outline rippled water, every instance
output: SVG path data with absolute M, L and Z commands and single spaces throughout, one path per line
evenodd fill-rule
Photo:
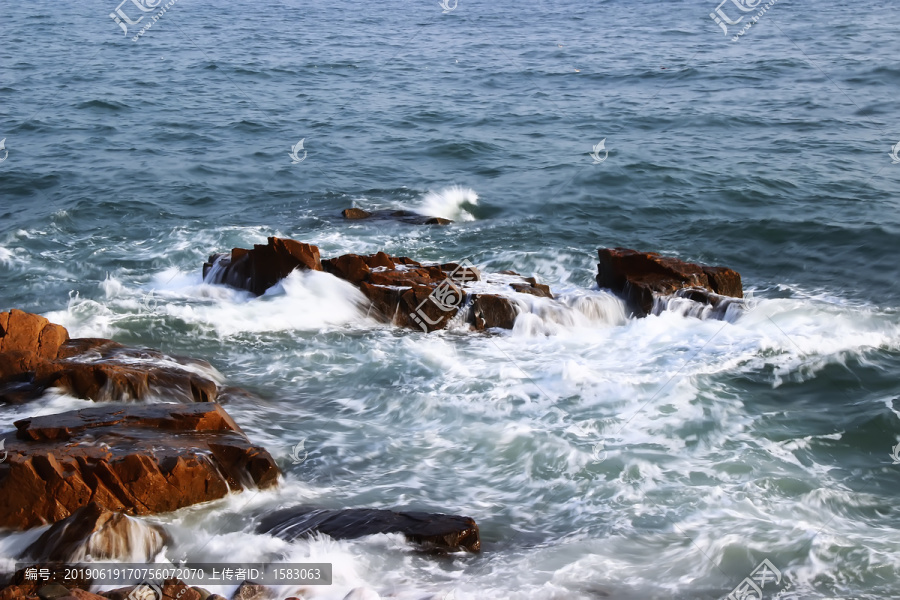
M 437 1 L 348 4 L 297 2 L 257 5 L 179 1 L 135 43 L 107 16 L 117 5 L 99 2 L 3 4 L 0 18 L 0 135 L 9 154 L 0 164 L 0 305 L 41 312 L 79 335 L 104 336 L 210 360 L 229 382 L 259 394 L 259 402 L 235 401 L 226 407 L 253 440 L 269 449 L 286 473 L 281 487 L 158 516 L 175 535 L 166 556 L 212 560 L 327 560 L 335 563 L 335 584 L 314 597 L 339 599 L 356 586 L 401 599 L 455 593 L 457 598 L 723 598 L 766 557 L 785 577 L 765 597 L 881 599 L 900 595 L 899 470 L 889 455 L 900 439 L 900 288 L 897 284 L 900 170 L 888 153 L 899 140 L 900 8 L 883 3 L 777 2 L 735 43 L 710 18 L 716 2 L 598 2 L 460 3 L 444 15 Z M 210 253 L 262 242 L 272 234 L 319 245 L 324 256 L 381 250 L 422 260 L 471 260 L 485 271 L 515 270 L 549 284 L 570 310 L 536 305 L 508 333 L 404 332 L 369 320 L 355 289 L 322 273 L 294 274 L 262 298 L 201 282 L 200 267 Z M 593 283 L 597 248 L 621 245 L 737 269 L 750 293 L 749 311 L 727 321 L 697 319 L 671 311 L 635 321 Z M 252 515 L 299 502 L 334 507 L 400 507 L 468 514 L 481 525 L 484 553 L 443 559 L 420 556 L 392 535 L 340 542 L 322 539 L 291 544 L 250 532 Z M 342 221 L 339 210 L 351 207 L 406 208 L 457 220 L 448 228 Z M 59 395 L 29 406 L 0 408 L 0 423 L 91 404 Z M 0 546 L 6 560 L 37 533 L 6 535 Z M 290 449 L 303 439 L 309 459 L 294 466 Z M 589 152 L 605 138 L 606 159 L 596 165 Z M 295 165 L 289 154 L 301 138 L 306 158 Z M 731 2 L 721 9 L 733 19 L 740 13 Z

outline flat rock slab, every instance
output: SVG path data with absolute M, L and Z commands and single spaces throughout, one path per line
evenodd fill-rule
M 163 404 L 121 407 L 98 407 L 16 421 L 17 432 L 2 435 L 9 458 L 0 465 L 0 527 L 23 529 L 62 520 L 92 502 L 110 511 L 141 515 L 171 511 L 182 507 L 223 497 L 228 493 L 250 487 L 268 488 L 276 484 L 279 471 L 273 459 L 265 449 L 253 445 L 222 407 L 214 403 L 185 404 Z
M 609 289 L 621 296 L 630 304 L 636 316 L 646 316 L 652 312 L 654 297 L 674 295 L 677 291 L 684 296 L 684 290 L 691 289 L 707 293 L 694 293 L 690 300 L 714 302 L 716 295 L 743 298 L 740 274 L 726 267 L 710 266 L 691 263 L 649 252 L 641 252 L 624 248 L 598 249 L 599 262 L 596 281 L 600 287 Z
M 401 533 L 411 542 L 425 549 L 449 552 L 461 551 L 480 552 L 480 537 L 478 527 L 474 520 L 468 517 L 420 512 L 398 512 L 381 509 L 325 509 L 313 507 L 295 507 L 274 512 L 264 517 L 257 528 L 257 532 L 270 534 L 289 541 L 319 533 L 323 533 L 337 539 L 352 539 L 380 533 Z
M 349 208 L 342 211 L 343 218 L 350 220 L 360 220 L 364 219 L 383 220 L 392 220 L 409 224 L 424 225 L 446 225 L 454 222 L 449 219 L 438 217 L 433 217 L 405 210 L 384 210 L 368 211 L 357 208 Z

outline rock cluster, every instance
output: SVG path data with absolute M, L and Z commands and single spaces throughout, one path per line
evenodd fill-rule
M 277 484 L 280 472 L 269 452 L 253 444 L 215 399 L 225 390 L 196 372 L 215 372 L 207 362 L 190 359 L 177 359 L 152 350 L 129 348 L 107 339 L 70 339 L 67 330 L 38 316 L 13 309 L 0 315 L 0 400 L 35 400 L 51 387 L 92 400 L 132 400 L 130 404 L 111 404 L 18 420 L 15 431 L 0 434 L 0 528 L 24 529 L 51 524 L 20 556 L 36 562 L 73 563 L 87 559 L 141 562 L 152 561 L 168 539 L 163 529 L 134 516 L 168 512 L 248 488 L 266 489 Z M 284 520 L 306 518 L 307 528 L 344 538 L 397 531 L 419 546 L 447 551 L 480 549 L 477 525 L 470 518 L 372 510 L 334 511 L 315 519 L 301 509 L 270 516 L 275 529 L 288 527 Z M 129 599 L 135 590 L 134 585 L 94 595 L 90 581 L 28 581 L 20 570 L 0 591 L 0 599 Z M 271 245 L 238 256 L 240 268 L 249 268 L 249 278 L 289 272 L 298 266 L 322 269 L 315 248 L 275 239 Z M 185 600 L 225 600 L 172 579 L 162 586 L 163 598 Z M 248 581 L 235 593 L 238 598 L 270 591 Z M 273 270 L 259 267 L 273 255 L 279 257 Z M 155 396 L 170 403 L 135 403 Z M 420 266 L 410 260 L 412 271 Z
M 731 269 L 718 266 L 714 267 L 685 262 L 674 258 L 664 257 L 652 252 L 641 252 L 624 248 L 603 249 L 598 250 L 599 257 L 597 282 L 600 287 L 610 289 L 624 298 L 632 308 L 636 316 L 650 315 L 655 297 L 678 294 L 695 301 L 708 304 L 718 303 L 718 296 L 742 298 L 743 294 L 740 275 Z
M 252 444 L 221 406 L 214 403 L 172 404 L 120 407 L 103 406 L 16 421 L 17 433 L 3 435 L 8 458 L 0 467 L 0 527 L 23 529 L 63 519 L 92 502 L 105 509 L 141 515 L 170 511 L 193 504 L 223 497 L 230 491 L 252 486 L 263 488 L 275 485 L 279 472 L 269 452 Z

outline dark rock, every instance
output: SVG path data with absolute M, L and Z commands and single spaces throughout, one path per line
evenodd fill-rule
M 211 592 L 203 588 L 195 586 L 193 586 L 190 588 L 198 593 L 198 600 L 208 600 L 212 596 Z
M 637 317 L 651 314 L 654 297 L 670 295 L 683 288 L 698 288 L 718 293 L 716 287 L 738 298 L 742 295 L 739 274 L 724 267 L 708 267 L 658 255 L 651 252 L 641 252 L 623 248 L 599 249 L 599 257 L 597 282 L 600 287 L 607 288 L 620 295 L 629 303 Z M 711 275 L 715 283 L 715 288 L 710 279 Z
M 401 533 L 411 542 L 425 549 L 452 552 L 462 550 L 473 552 L 480 552 L 480 539 L 478 527 L 474 520 L 467 517 L 419 512 L 399 512 L 375 509 L 355 509 L 333 510 L 310 507 L 297 507 L 277 511 L 264 517 L 258 527 L 257 532 L 271 534 L 289 541 L 319 533 L 325 534 L 337 539 L 351 539 L 381 533 Z
M 59 597 L 56 600 L 107 600 L 104 596 L 92 593 L 79 588 L 74 588 L 69 590 L 67 595 Z
M 347 219 L 357 220 L 358 219 L 364 219 L 372 216 L 372 213 L 358 208 L 349 208 L 342 211 L 342 216 Z
M 167 579 L 161 587 L 155 586 L 162 594 L 162 598 L 157 598 L 158 594 L 150 587 L 145 585 L 137 586 L 129 586 L 103 592 L 103 596 L 109 600 L 201 600 L 201 595 L 197 588 L 190 587 L 179 579 Z M 214 598 L 216 596 L 208 596 L 207 600 Z
M 53 583 L 48 585 L 45 585 L 37 590 L 38 597 L 42 600 L 55 600 L 60 597 L 69 595 L 70 592 L 68 588 L 57 583 Z
M 422 225 L 445 225 L 453 223 L 452 220 L 439 217 L 432 217 L 405 210 L 379 210 L 371 212 L 356 208 L 349 208 L 342 211 L 342 217 L 353 220 L 364 219 L 392 220 L 409 224 Z
M 473 294 L 472 315 L 475 329 L 480 331 L 491 328 L 497 328 L 512 329 L 519 312 L 519 308 L 515 301 L 507 297 L 493 294 Z
M 164 531 L 158 526 L 146 524 L 122 513 L 110 512 L 93 501 L 65 519 L 54 524 L 26 549 L 25 554 L 34 561 L 72 563 L 83 562 L 88 555 L 95 560 L 113 560 L 127 562 L 151 562 L 153 558 L 162 548 L 166 539 Z
M 252 444 L 221 406 L 213 403 L 183 405 L 163 404 L 144 406 L 90 408 L 53 415 L 34 417 L 16 422 L 17 432 L 2 435 L 9 458 L 0 467 L 0 526 L 22 529 L 62 520 L 92 502 L 110 511 L 137 514 L 168 512 L 182 507 L 223 497 L 229 492 L 252 486 L 266 488 L 276 484 L 279 471 L 268 451 Z
M 209 283 L 222 283 L 260 295 L 298 268 L 303 269 L 321 271 L 322 267 L 318 247 L 298 242 L 294 240 L 269 237 L 267 245 L 256 245 L 250 250 L 238 248 L 233 249 L 230 255 L 226 254 L 213 255 L 203 267 L 203 279 Z

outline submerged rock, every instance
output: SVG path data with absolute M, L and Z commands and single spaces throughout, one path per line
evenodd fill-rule
M 203 279 L 209 283 L 223 283 L 261 295 L 269 288 L 298 268 L 318 271 L 322 270 L 319 249 L 315 246 L 288 239 L 269 237 L 267 245 L 255 245 L 253 249 L 234 248 L 231 253 L 212 255 L 203 267 Z
M 423 549 L 450 552 L 460 551 L 480 552 L 480 537 L 478 527 L 474 520 L 468 517 L 420 512 L 397 512 L 380 509 L 337 509 L 333 510 L 310 507 L 295 507 L 277 511 L 264 517 L 257 528 L 257 532 L 270 534 L 289 541 L 319 533 L 325 534 L 337 539 L 352 539 L 380 533 L 401 533 L 410 541 Z
M 164 581 L 159 588 L 161 596 L 147 586 L 130 586 L 102 592 L 102 597 L 111 600 L 201 600 L 202 595 L 198 588 L 189 586 L 181 580 L 172 578 Z
M 95 560 L 110 560 L 136 563 L 151 562 L 164 546 L 166 535 L 160 526 L 148 524 L 119 512 L 111 512 L 95 502 L 77 510 L 70 516 L 54 524 L 26 549 L 24 555 L 36 561 L 72 563 L 84 561 L 88 556 Z
M 107 510 L 142 515 L 170 511 L 186 506 L 223 497 L 228 493 L 250 487 L 267 488 L 276 484 L 279 472 L 274 460 L 265 449 L 253 445 L 222 407 L 213 403 L 182 405 L 174 404 L 120 407 L 100 407 L 26 419 L 16 422 L 17 432 L 1 435 L 9 458 L 0 465 L 0 527 L 23 529 L 62 520 L 92 502 Z
M 49 388 L 57 388 L 76 397 L 100 401 L 139 400 L 153 395 L 184 402 L 210 402 L 218 398 L 218 386 L 211 378 L 216 371 L 208 362 L 169 356 L 154 350 L 129 348 L 107 339 L 93 338 L 70 339 L 65 328 L 51 323 L 42 317 L 13 309 L 7 313 L 0 313 L 0 402 L 17 404 L 38 398 Z M 208 373 L 210 377 L 199 374 Z
M 346 219 L 355 220 L 368 219 L 393 220 L 410 224 L 425 225 L 446 225 L 454 222 L 449 219 L 438 217 L 432 217 L 405 210 L 380 210 L 371 212 L 356 208 L 349 208 L 342 211 L 342 216 Z
M 623 248 L 599 249 L 598 275 L 596 279 L 599 286 L 610 289 L 628 302 L 637 317 L 652 313 L 655 298 L 669 296 L 678 292 L 683 296 L 698 302 L 709 304 L 716 302 L 715 296 L 743 297 L 740 274 L 725 267 L 713 267 L 685 262 L 675 258 L 663 257 L 656 253 L 637 251 Z M 684 295 L 687 289 L 697 291 L 692 295 Z

